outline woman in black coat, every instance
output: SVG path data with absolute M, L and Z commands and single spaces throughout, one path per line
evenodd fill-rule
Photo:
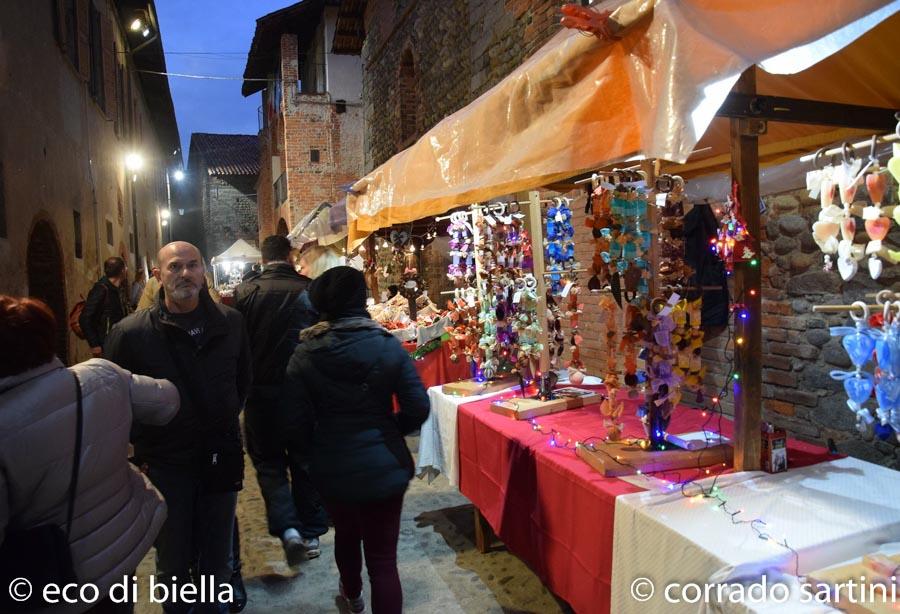
M 411 359 L 398 340 L 370 318 L 365 306 L 367 293 L 363 273 L 345 266 L 329 269 L 312 283 L 308 293 L 313 306 L 320 314 L 322 321 L 304 331 L 286 370 L 290 401 L 296 404 L 298 420 L 311 413 L 315 422 L 311 473 L 335 525 L 335 557 L 341 580 L 340 590 L 353 612 L 363 611 L 360 546 L 363 545 L 372 592 L 372 613 L 389 614 L 402 612 L 402 592 L 395 560 L 403 496 L 414 473 L 414 463 L 403 437 L 419 428 L 430 411 L 427 395 Z M 399 400 L 400 413 L 393 413 L 393 395 Z

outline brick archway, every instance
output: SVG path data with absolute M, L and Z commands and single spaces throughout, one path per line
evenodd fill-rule
M 50 222 L 42 219 L 37 221 L 33 227 L 29 237 L 26 260 L 29 296 L 43 300 L 49 305 L 57 319 L 57 341 L 56 348 L 57 356 L 64 362 L 68 363 L 68 341 L 67 318 L 68 312 L 66 300 L 64 262 L 56 231 Z
M 289 230 L 287 224 L 284 218 L 280 218 L 277 225 L 276 234 L 280 236 L 288 236 Z

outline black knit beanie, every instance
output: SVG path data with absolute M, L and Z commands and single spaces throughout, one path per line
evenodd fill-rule
M 364 276 L 360 271 L 348 266 L 338 266 L 330 269 L 315 279 L 309 287 L 309 297 L 313 306 L 320 314 L 322 320 L 333 320 L 350 317 L 369 317 L 366 307 L 367 289 Z

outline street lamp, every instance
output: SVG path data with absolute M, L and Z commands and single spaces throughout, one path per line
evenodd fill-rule
M 175 181 L 180 182 L 185 178 L 185 173 L 180 169 L 175 169 L 174 171 L 166 170 L 165 174 L 166 178 L 167 208 L 162 212 L 165 214 L 163 219 L 167 222 L 171 217 L 171 208 L 172 210 L 170 175 Z M 168 230 L 170 243 L 173 239 L 173 230 L 171 225 Z M 182 209 L 179 209 L 179 214 L 182 215 Z

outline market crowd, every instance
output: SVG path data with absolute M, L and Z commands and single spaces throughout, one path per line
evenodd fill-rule
M 67 606 L 66 612 L 131 612 L 134 602 L 118 603 L 106 591 L 131 575 L 153 545 L 156 549 L 155 582 L 168 586 L 218 586 L 197 605 L 171 598 L 162 605 L 166 613 L 240 612 L 248 602 L 241 577 L 237 497 L 243 486 L 245 448 L 254 466 L 265 503 L 269 533 L 281 540 L 289 566 L 320 556 L 319 538 L 334 526 L 338 592 L 352 613 L 366 612 L 362 583 L 363 553 L 371 587 L 371 612 L 401 612 L 402 594 L 396 558 L 401 506 L 414 466 L 403 436 L 418 429 L 429 413 L 427 396 L 409 355 L 396 339 L 368 316 L 364 275 L 315 247 L 300 259 L 301 275 L 292 263 L 290 241 L 273 235 L 262 242 L 263 268 L 250 273 L 234 293 L 234 308 L 222 304 L 209 285 L 202 253 L 188 242 L 172 242 L 161 249 L 151 276 L 128 288 L 125 261 L 110 257 L 72 326 L 89 344 L 93 358 L 67 369 L 53 351 L 62 325 L 44 303 L 32 298 L 0 296 L 0 551 L 0 612 L 47 608 L 38 590 L 26 600 L 6 589 L 7 581 L 24 576 L 36 584 L 93 583 L 102 597 Z

